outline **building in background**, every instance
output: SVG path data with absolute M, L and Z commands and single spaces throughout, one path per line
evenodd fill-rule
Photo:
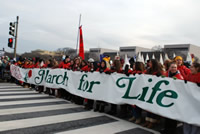
M 102 48 L 90 48 L 89 51 L 89 57 L 93 58 L 94 60 L 99 61 L 100 59 L 100 55 L 107 55 L 111 57 L 112 60 L 113 55 L 117 55 L 118 50 L 117 52 L 117 50 Z
M 164 52 L 167 53 L 169 58 L 173 58 L 173 56 L 174 52 L 176 56 L 177 55 L 182 56 L 185 61 L 188 53 L 190 54 L 194 54 L 194 56 L 200 58 L 200 47 L 196 46 L 197 45 L 187 44 L 171 44 L 169 45 L 164 45 Z
M 135 46 L 128 46 L 124 47 L 120 47 L 119 50 L 120 57 L 124 58 L 124 57 L 126 53 L 129 58 L 137 56 L 139 52 L 146 51 L 150 51 L 151 49 L 141 47 Z

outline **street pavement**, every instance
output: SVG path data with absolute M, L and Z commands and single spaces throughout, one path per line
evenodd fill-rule
M 68 101 L 44 94 L 40 94 L 35 91 L 28 88 L 23 88 L 14 84 L 8 83 L 0 83 L 0 133 L 11 134 L 50 134 L 54 133 L 61 134 L 160 134 L 153 130 L 148 129 L 127 121 L 109 115 L 104 113 L 100 113 L 86 110 L 82 106 L 74 104 Z

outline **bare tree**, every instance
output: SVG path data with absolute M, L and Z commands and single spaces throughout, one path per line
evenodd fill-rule
M 57 49 L 56 53 L 57 52 L 62 53 L 64 55 L 68 55 L 72 58 L 76 57 L 77 56 L 76 51 L 76 50 L 72 48 L 67 47 L 65 48 L 61 48 Z
M 162 49 L 163 49 L 161 45 L 156 45 L 152 47 L 152 50 L 158 51 L 162 51 Z

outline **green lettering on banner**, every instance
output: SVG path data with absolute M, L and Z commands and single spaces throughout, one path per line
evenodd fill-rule
M 63 76 L 62 75 L 58 75 L 56 79 L 56 84 L 62 84 L 63 82 Z M 59 82 L 59 78 L 61 77 L 62 78 L 61 82 Z
M 51 82 L 52 83 L 53 83 L 55 78 L 58 79 L 56 78 L 63 75 L 56 76 L 58 75 L 53 75 Z
M 45 82 L 49 73 L 49 70 L 46 70 L 46 71 Z
M 65 71 L 63 81 L 64 82 L 60 83 L 67 86 L 68 85 L 68 81 L 69 79 L 67 75 L 67 71 L 66 73 Z M 65 83 L 66 80 L 66 85 Z
M 53 75 L 49 74 L 46 81 L 47 83 L 51 83 L 52 76 Z
M 137 78 L 135 77 L 130 78 L 132 77 L 123 77 L 121 78 L 120 78 L 116 81 L 116 85 L 121 88 L 123 88 L 127 85 L 123 83 L 124 84 L 120 85 L 119 82 L 124 79 L 130 80 L 129 81 L 128 86 L 126 92 L 122 98 L 129 99 L 137 99 L 140 95 L 140 94 L 136 96 L 133 97 L 129 96 L 130 91 L 133 81 Z
M 84 79 L 85 77 L 89 77 L 87 76 L 89 75 L 86 74 L 82 75 L 82 76 L 80 80 L 80 83 L 78 89 L 79 90 L 85 91 L 91 93 L 92 93 L 92 89 L 95 84 L 98 84 L 99 86 L 100 82 L 101 81 L 92 81 L 90 82 Z
M 156 100 L 158 105 L 162 106 L 163 107 L 171 107 L 171 106 L 175 104 L 173 103 L 171 103 L 167 105 L 165 105 L 162 103 L 162 99 L 165 97 L 176 99 L 178 98 L 178 94 L 174 91 L 170 90 L 165 90 L 167 91 L 164 91 L 158 95 L 157 100 Z M 169 96 L 168 93 L 171 93 Z
M 38 70 L 38 75 L 40 76 L 36 77 L 35 78 L 34 80 L 36 84 L 41 84 L 43 80 L 45 74 L 45 70 L 40 70 L 39 72 Z M 39 82 L 36 81 L 39 80 Z
M 155 96 L 157 92 L 157 91 L 161 91 L 160 87 L 163 82 L 166 86 L 167 84 L 168 86 L 169 82 L 170 81 L 162 80 L 156 83 L 156 85 L 152 88 L 153 92 L 152 92 L 150 97 L 148 101 L 147 99 L 147 102 L 153 104 L 153 102 L 152 101 Z
M 127 99 L 137 99 L 138 101 L 142 101 L 148 103 L 153 104 L 153 99 L 156 98 L 156 101 L 157 104 L 162 107 L 170 107 L 175 104 L 173 102 L 169 104 L 163 104 L 162 101 L 164 97 L 172 98 L 173 99 L 177 99 L 178 97 L 177 93 L 175 91 L 169 90 L 164 91 L 159 93 L 156 97 L 157 92 L 163 90 L 160 87 L 163 82 L 165 85 L 169 85 L 169 81 L 165 80 L 158 81 L 152 89 L 153 90 L 149 90 L 149 87 L 146 87 L 142 88 L 142 93 L 134 96 L 131 96 L 130 93 L 133 82 L 136 78 L 134 77 L 121 77 L 123 78 L 119 78 L 116 82 L 116 85 L 120 88 L 125 88 L 126 86 L 126 84 L 125 83 L 119 84 L 121 80 L 126 79 L 124 80 L 129 80 L 128 83 L 128 85 L 125 93 L 122 97 L 122 98 Z M 148 91 L 151 91 L 151 93 L 147 101 L 145 99 L 146 96 Z M 148 81 L 150 84 L 152 81 L 151 77 Z M 135 89 L 133 88 L 132 88 L 133 90 Z M 139 90 L 138 88 L 137 90 Z

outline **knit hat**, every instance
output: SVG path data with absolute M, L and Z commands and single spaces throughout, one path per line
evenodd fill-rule
M 180 56 L 176 56 L 174 59 L 175 61 L 179 60 L 183 60 L 184 59 Z
M 94 62 L 94 59 L 93 58 L 89 58 L 88 62 Z

